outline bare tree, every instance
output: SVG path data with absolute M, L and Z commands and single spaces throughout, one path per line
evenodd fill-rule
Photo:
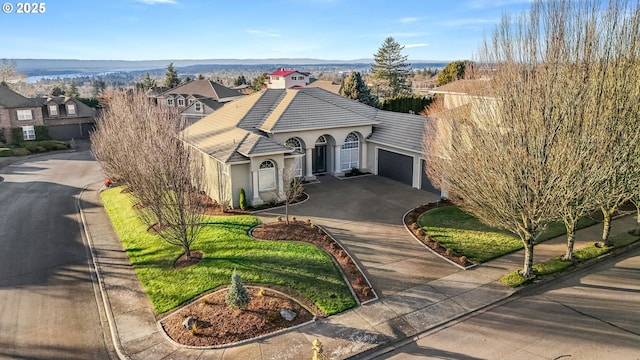
M 153 227 L 161 238 L 173 245 L 182 247 L 186 257 L 191 257 L 191 246 L 201 228 L 205 203 L 199 191 L 205 187 L 203 168 L 199 157 L 181 141 L 179 133 L 183 126 L 180 115 L 172 108 L 154 105 L 142 92 L 111 92 L 104 96 L 105 110 L 99 118 L 96 131 L 92 135 L 92 151 L 108 175 L 120 178 L 143 207 L 137 214 L 149 227 Z
M 289 225 L 289 205 L 300 198 L 304 192 L 304 188 L 302 180 L 295 175 L 295 166 L 291 165 L 291 166 L 285 168 L 283 172 L 283 178 L 284 190 L 283 188 L 285 207 L 285 214 L 286 224 Z
M 534 241 L 549 221 L 563 219 L 571 235 L 568 241 L 568 259 L 572 251 L 572 235 L 577 219 L 592 206 L 584 190 L 611 181 L 614 171 L 622 171 L 621 160 L 611 154 L 611 134 L 603 131 L 626 116 L 611 106 L 624 98 L 621 89 L 631 90 L 629 86 L 614 85 L 619 78 L 622 61 L 609 61 L 615 52 L 622 58 L 632 53 L 621 54 L 638 35 L 630 28 L 620 28 L 628 17 L 637 17 L 637 9 L 630 9 L 624 1 L 610 0 L 605 10 L 597 0 L 537 2 L 532 3 L 529 13 L 516 18 L 506 15 L 490 39 L 485 40 L 478 63 L 491 68 L 492 78 L 488 81 L 475 81 L 474 99 L 463 110 L 435 112 L 428 122 L 425 134 L 425 153 L 429 175 L 434 183 L 447 186 L 452 200 L 487 224 L 506 229 L 518 235 L 524 244 L 525 254 L 522 276 L 532 275 Z M 592 179 L 581 177 L 587 173 Z

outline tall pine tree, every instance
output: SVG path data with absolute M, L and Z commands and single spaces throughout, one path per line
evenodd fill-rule
M 406 63 L 408 56 L 401 53 L 404 47 L 395 41 L 393 37 L 387 37 L 374 56 L 375 63 L 371 65 L 372 75 L 377 84 L 377 90 L 382 93 L 385 97 L 396 96 L 402 94 L 406 94 L 410 92 L 410 87 L 407 81 L 410 71 L 410 64 Z
M 180 84 L 180 81 L 178 77 L 177 71 L 174 67 L 172 62 L 166 68 L 164 85 L 167 87 L 172 88 Z
M 377 99 L 372 95 L 368 86 L 367 86 L 362 78 L 360 73 L 354 71 L 346 78 L 341 91 L 341 95 L 344 97 L 355 100 L 368 105 L 376 107 L 378 104 Z

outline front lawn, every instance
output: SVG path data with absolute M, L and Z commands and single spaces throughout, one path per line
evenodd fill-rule
M 329 256 L 324 251 L 307 244 L 277 241 L 258 241 L 249 237 L 246 232 L 260 221 L 255 216 L 210 216 L 205 219 L 207 224 L 196 241 L 192 245 L 192 249 L 202 251 L 205 257 L 198 264 L 182 269 L 173 269 L 173 263 L 182 253 L 182 249 L 168 244 L 156 235 L 146 232 L 147 228 L 136 216 L 132 205 L 136 202 L 126 194 L 121 194 L 121 188 L 114 188 L 102 192 L 103 203 L 130 259 L 157 313 L 163 313 L 210 289 L 229 284 L 232 272 L 235 268 L 245 283 L 272 284 L 289 287 L 311 299 L 327 315 L 338 313 L 357 305 L 338 270 Z
M 507 231 L 494 228 L 481 223 L 477 218 L 463 211 L 458 206 L 445 206 L 427 211 L 419 217 L 418 224 L 436 240 L 446 247 L 451 249 L 457 253 L 463 255 L 475 262 L 485 262 L 491 259 L 522 249 L 523 245 L 519 237 Z M 544 241 L 565 234 L 564 223 L 551 223 L 539 237 L 538 242 Z M 578 223 L 578 228 L 586 227 L 597 223 L 592 218 L 584 217 Z

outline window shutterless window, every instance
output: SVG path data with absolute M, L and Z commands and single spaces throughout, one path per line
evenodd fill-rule
M 57 116 L 58 114 L 58 106 L 56 105 L 49 105 L 48 108 L 50 117 L 51 116 Z
M 76 108 L 75 104 L 67 104 L 67 114 L 70 115 L 76 115 Z
M 35 140 L 36 136 L 35 135 L 35 131 L 34 126 L 24 126 L 22 127 L 23 135 L 23 139 L 26 140 Z
M 17 110 L 17 119 L 20 120 L 32 120 L 33 118 L 32 114 L 32 110 Z
M 267 191 L 276 189 L 276 177 L 275 166 L 273 162 L 269 160 L 260 163 L 259 174 L 259 191 Z

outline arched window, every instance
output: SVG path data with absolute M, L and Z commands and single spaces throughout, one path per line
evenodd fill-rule
M 354 168 L 359 168 L 359 141 L 358 136 L 355 132 L 350 132 L 347 136 L 341 150 L 341 170 L 346 171 L 350 170 Z
M 293 150 L 295 150 L 302 153 L 303 152 L 300 140 L 296 138 L 289 138 L 285 143 L 285 145 Z M 298 157 L 297 159 L 296 157 L 295 167 L 295 171 L 294 176 L 299 177 L 303 176 L 303 157 Z
M 326 144 L 327 142 L 326 137 L 323 135 L 321 136 L 317 139 L 315 144 L 317 145 Z
M 270 160 L 266 160 L 261 163 L 259 167 L 259 191 L 268 191 L 276 189 L 276 177 L 275 164 Z

